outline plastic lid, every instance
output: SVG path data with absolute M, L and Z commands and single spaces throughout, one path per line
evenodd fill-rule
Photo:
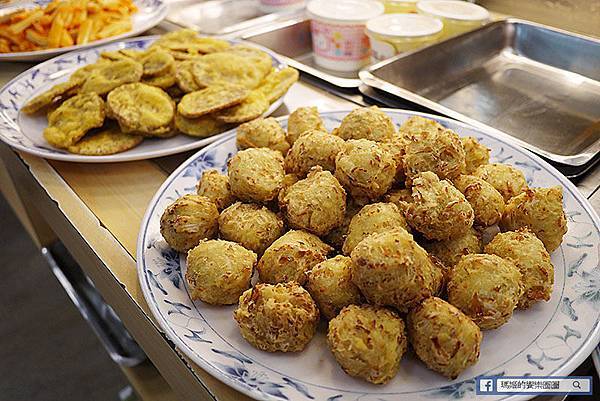
M 331 20 L 336 20 L 348 22 L 354 22 L 365 21 L 383 14 L 384 10 L 384 6 L 380 2 L 373 0 L 314 0 L 307 4 L 307 10 L 314 16 Z
M 417 9 L 422 12 L 432 15 L 450 19 L 474 21 L 489 20 L 489 12 L 484 8 L 475 4 L 470 3 L 463 1 L 439 0 L 428 0 L 426 1 L 419 1 L 417 4 Z
M 424 15 L 410 14 L 387 14 L 369 20 L 366 26 L 368 32 L 387 36 L 400 37 L 416 37 L 433 35 L 439 32 L 443 29 L 443 23 L 438 19 Z

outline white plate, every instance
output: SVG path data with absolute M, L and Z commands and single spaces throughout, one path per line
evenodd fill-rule
M 132 24 L 132 29 L 122 34 L 99 40 L 83 45 L 76 45 L 67 47 L 26 52 L 4 53 L 0 53 L 0 62 L 5 61 L 17 61 L 21 62 L 28 61 L 41 61 L 71 51 L 84 49 L 116 41 L 133 36 L 139 35 L 155 26 L 163 20 L 168 15 L 168 5 L 162 0 L 135 0 L 134 3 L 138 7 L 138 11 L 131 16 Z M 50 2 L 49 0 L 40 0 L 34 1 L 20 2 L 16 5 L 0 9 L 0 15 L 4 15 L 19 9 L 30 8 L 37 6 L 44 6 Z
M 48 159 L 76 162 L 100 163 L 129 161 L 159 157 L 183 152 L 204 146 L 220 138 L 223 134 L 201 139 L 180 135 L 166 139 L 146 139 L 135 148 L 118 154 L 103 156 L 89 156 L 72 154 L 49 145 L 43 137 L 43 130 L 47 125 L 47 118 L 43 115 L 30 116 L 20 112 L 20 108 L 30 99 L 54 85 L 67 80 L 70 74 L 81 66 L 95 62 L 101 52 L 126 48 L 145 49 L 160 36 L 148 36 L 116 42 L 93 48 L 69 53 L 53 58 L 30 69 L 15 78 L 0 90 L 0 139 L 12 147 L 25 152 Z M 262 49 L 272 57 L 274 68 L 285 68 L 285 63 L 270 50 L 253 44 L 247 44 Z M 283 102 L 283 96 L 272 104 L 264 116 L 274 112 Z M 232 39 L 231 43 L 241 43 Z
M 560 248 L 551 254 L 555 270 L 554 294 L 549 302 L 537 304 L 527 311 L 517 311 L 512 319 L 499 329 L 484 332 L 480 361 L 465 371 L 458 379 L 451 381 L 429 370 L 410 354 L 403 358 L 398 375 L 388 385 L 376 386 L 346 375 L 338 365 L 327 348 L 325 340 L 325 326 L 321 325 L 316 335 L 303 352 L 286 354 L 261 352 L 242 339 L 232 315 L 235 306 L 218 307 L 191 301 L 183 275 L 186 269 L 184 257 L 168 247 L 159 232 L 159 219 L 165 207 L 183 194 L 194 192 L 194 187 L 203 170 L 211 167 L 226 172 L 226 162 L 236 152 L 235 137 L 233 132 L 189 158 L 165 181 L 151 202 L 142 223 L 137 246 L 138 275 L 145 298 L 152 312 L 167 335 L 187 356 L 221 381 L 254 398 L 272 400 L 385 401 L 448 400 L 476 398 L 474 385 L 475 377 L 482 375 L 522 376 L 568 375 L 592 352 L 600 337 L 600 273 L 598 247 L 600 240 L 600 221 L 588 202 L 568 180 L 550 165 L 528 151 L 461 123 L 440 117 L 399 110 L 386 110 L 397 125 L 412 115 L 422 115 L 436 120 L 463 135 L 473 135 L 492 150 L 492 160 L 513 165 L 521 169 L 532 186 L 562 186 L 564 193 L 564 205 L 568 221 L 568 231 Z M 328 130 L 334 128 L 349 111 L 322 113 Z M 486 400 L 499 400 L 500 396 L 485 396 Z M 512 396 L 512 400 L 531 398 Z M 284 126 L 288 118 L 281 118 Z

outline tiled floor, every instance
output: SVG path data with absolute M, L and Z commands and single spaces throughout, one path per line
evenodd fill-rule
M 127 385 L 127 381 L 119 369 L 108 356 L 93 333 L 81 317 L 50 271 L 45 261 L 22 227 L 5 200 L 0 196 L 0 399 L 19 401 L 82 401 L 103 401 L 118 400 L 118 392 Z

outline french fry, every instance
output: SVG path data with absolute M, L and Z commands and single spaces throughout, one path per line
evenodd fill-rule
M 132 0 L 53 0 L 45 6 L 19 10 L 0 16 L 0 53 L 12 52 L 71 46 L 75 44 L 84 44 L 123 33 L 132 29 L 131 15 L 138 10 Z

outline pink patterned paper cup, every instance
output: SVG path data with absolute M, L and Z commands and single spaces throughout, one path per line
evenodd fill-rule
M 365 32 L 365 25 L 368 20 L 382 14 L 384 10 L 383 5 L 379 2 L 371 0 L 312 0 L 307 7 L 311 21 L 311 30 L 315 62 L 320 66 L 328 69 L 340 71 L 355 71 L 369 64 L 371 51 L 368 38 Z

